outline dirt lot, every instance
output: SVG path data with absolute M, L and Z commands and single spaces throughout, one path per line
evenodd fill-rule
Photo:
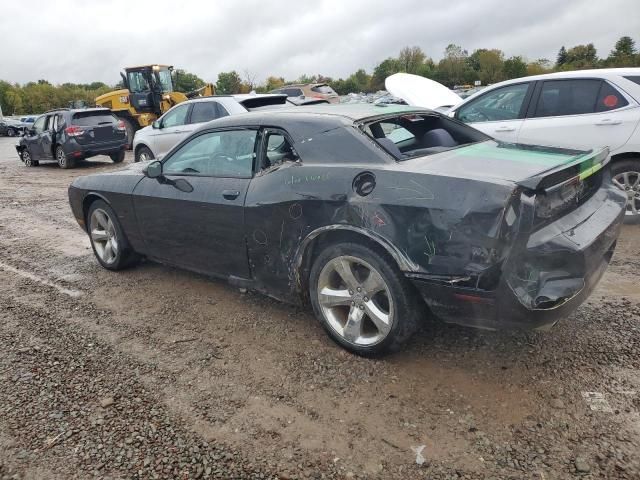
M 101 269 L 94 259 L 88 241 L 69 211 L 65 189 L 75 176 L 120 168 L 103 156 L 66 172 L 52 164 L 28 169 L 17 160 L 12 139 L 1 138 L 0 149 L 0 478 L 292 478 L 476 479 L 640 478 L 640 224 L 625 227 L 611 268 L 590 301 L 549 333 L 494 333 L 428 323 L 402 353 L 376 361 L 350 355 L 330 342 L 310 313 L 193 274 L 150 263 L 117 274 Z M 424 464 L 417 466 L 415 448 L 423 445 Z

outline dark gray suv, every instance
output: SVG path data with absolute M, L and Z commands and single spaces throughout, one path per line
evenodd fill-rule
M 19 156 L 26 166 L 38 166 L 40 161 L 56 161 L 61 168 L 72 168 L 77 160 L 84 159 L 98 155 L 109 155 L 114 163 L 123 162 L 125 155 L 125 150 L 127 143 L 125 125 L 110 110 L 101 108 L 91 109 L 59 109 L 48 112 L 37 118 L 32 127 L 26 130 L 24 135 L 16 146 Z

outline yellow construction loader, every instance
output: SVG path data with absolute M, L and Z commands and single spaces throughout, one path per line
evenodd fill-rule
M 95 99 L 96 106 L 108 108 L 125 123 L 129 147 L 132 143 L 135 131 L 145 126 L 149 125 L 165 112 L 175 105 L 197 96 L 210 96 L 215 94 L 215 87 L 210 83 L 197 90 L 186 94 L 174 91 L 172 81 L 172 66 L 154 64 L 125 68 L 125 72 L 120 74 L 125 88 L 104 94 Z

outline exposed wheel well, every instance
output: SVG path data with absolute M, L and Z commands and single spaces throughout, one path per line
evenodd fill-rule
M 611 160 L 611 162 L 613 162 L 630 159 L 635 159 L 640 160 L 640 152 L 623 152 L 625 153 L 615 154 L 617 155 L 612 155 Z
M 350 230 L 337 229 L 324 231 L 311 240 L 305 247 L 302 253 L 300 262 L 296 267 L 299 292 L 306 302 L 306 297 L 305 293 L 308 289 L 310 272 L 314 261 L 322 250 L 323 250 L 329 245 L 340 243 L 357 243 L 365 245 L 400 268 L 396 259 L 381 245 L 376 241 L 362 233 Z
M 88 220 L 87 216 L 92 203 L 96 201 L 97 200 L 105 200 L 99 196 L 94 194 L 89 194 L 83 201 L 83 217 L 85 221 L 85 230 L 87 230 L 88 232 L 89 227 Z
M 151 151 L 151 150 L 146 144 L 142 143 L 141 143 L 137 145 L 134 151 L 134 154 L 137 155 L 141 148 L 146 148 Z

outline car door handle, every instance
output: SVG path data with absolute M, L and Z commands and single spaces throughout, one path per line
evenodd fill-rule
M 225 199 L 229 200 L 233 200 L 237 199 L 240 194 L 240 192 L 236 190 L 223 190 L 222 194 Z
M 495 129 L 496 132 L 510 132 L 515 131 L 515 127 L 500 127 Z
M 596 126 L 618 125 L 622 123 L 620 122 L 622 121 L 618 120 L 605 119 L 601 121 L 595 123 Z

